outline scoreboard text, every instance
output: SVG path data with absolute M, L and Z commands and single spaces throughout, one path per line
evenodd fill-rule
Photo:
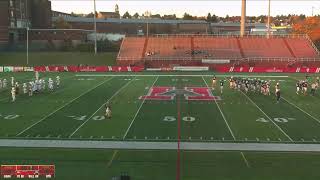
M 32 179 L 37 178 L 54 178 L 55 174 L 55 166 L 53 165 L 1 165 L 1 169 L 0 170 L 1 174 L 1 178 L 7 178 L 5 179 L 12 178 L 28 178 Z

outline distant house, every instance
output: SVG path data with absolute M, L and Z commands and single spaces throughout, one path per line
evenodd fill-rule
M 100 19 L 107 19 L 109 18 L 120 19 L 120 15 L 119 12 L 100 12 L 97 14 L 97 18 Z

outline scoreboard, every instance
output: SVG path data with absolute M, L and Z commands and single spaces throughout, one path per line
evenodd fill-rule
M 43 178 L 54 178 L 55 174 L 55 166 L 53 165 L 1 165 L 0 173 L 1 175 L 0 179 L 3 178 L 7 179 L 12 178 L 24 178 L 28 179 Z

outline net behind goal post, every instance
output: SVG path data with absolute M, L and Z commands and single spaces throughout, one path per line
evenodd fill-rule
M 27 29 L 26 38 L 26 63 L 29 65 L 60 65 L 71 64 L 75 65 L 82 64 L 86 64 L 87 61 L 90 61 L 90 58 L 94 56 L 94 46 L 95 48 L 94 40 L 95 36 L 93 30 L 76 29 Z

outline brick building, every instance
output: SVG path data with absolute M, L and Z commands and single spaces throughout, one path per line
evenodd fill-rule
M 51 28 L 52 24 L 51 1 L 47 0 L 1 0 L 0 3 L 0 42 L 4 43 L 13 42 L 20 40 L 25 38 L 26 30 L 27 27 L 32 28 Z

